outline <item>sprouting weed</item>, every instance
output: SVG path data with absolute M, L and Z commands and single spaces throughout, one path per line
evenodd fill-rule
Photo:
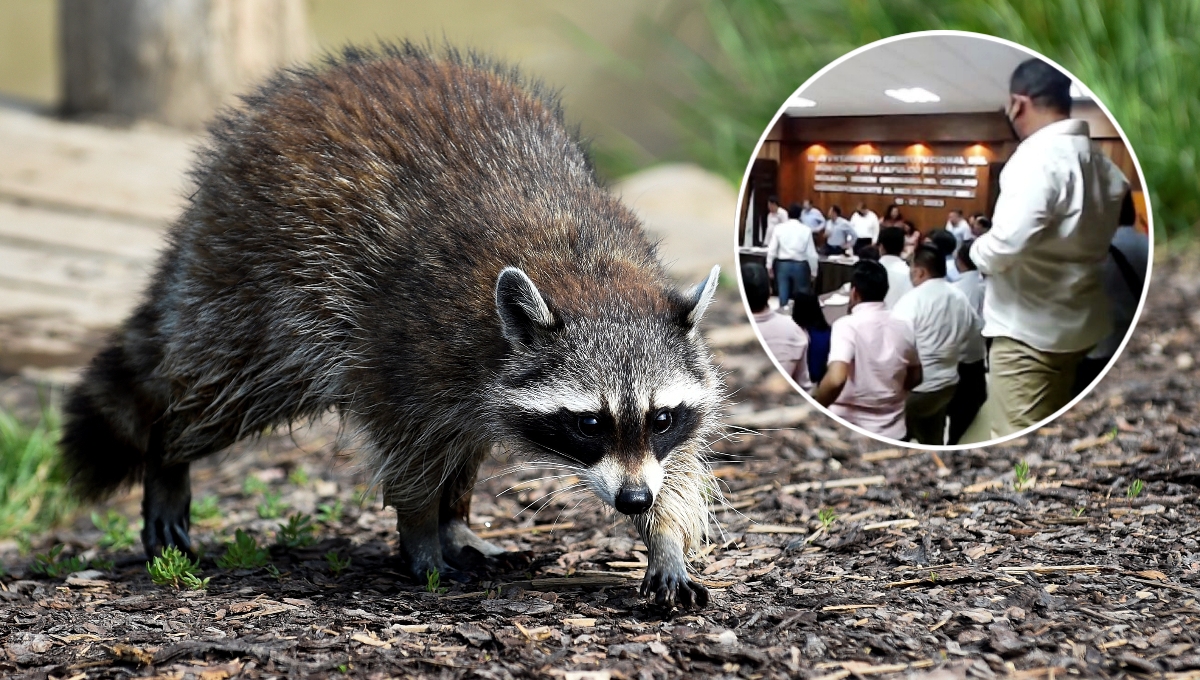
M 1019 491 L 1025 488 L 1030 479 L 1030 467 L 1025 460 L 1019 460 L 1014 466 L 1014 480 L 1015 478 L 1014 488 Z
M 344 560 L 339 556 L 336 550 L 329 550 L 324 557 L 331 572 L 335 577 L 339 577 L 342 572 L 350 566 L 351 562 L 351 558 L 347 556 Z
M 282 581 L 283 573 L 273 564 L 269 564 L 266 566 L 266 570 L 270 576 L 281 582 Z
M 90 516 L 93 523 L 103 534 L 99 541 L 100 546 L 116 551 L 124 550 L 135 545 L 139 540 L 137 528 L 125 516 L 115 510 L 109 509 L 105 516 L 93 511 Z
M 332 504 L 319 504 L 316 518 L 318 522 L 328 525 L 333 525 L 341 522 L 344 507 L 342 501 L 339 499 Z
M 256 510 L 259 517 L 263 519 L 272 519 L 280 517 L 283 514 L 284 506 L 281 493 L 273 491 L 267 491 L 263 497 L 263 502 L 256 505 Z
M 47 576 L 51 578 L 55 578 L 87 569 L 88 562 L 76 556 L 66 557 L 60 557 L 65 547 L 63 544 L 56 544 L 47 553 L 34 555 L 34 563 L 30 568 L 31 573 Z
M 250 496 L 265 493 L 269 488 L 266 483 L 254 475 L 250 475 L 245 480 L 243 484 L 243 494 Z
M 1126 496 L 1129 499 L 1135 499 L 1142 493 L 1145 487 L 1144 481 L 1139 478 L 1134 480 L 1127 489 Z
M 1073 512 L 1073 516 L 1077 518 L 1082 516 L 1086 510 L 1086 508 L 1081 506 L 1076 508 L 1075 508 Z
M 437 593 L 439 594 L 447 592 L 448 588 L 441 586 L 440 573 L 437 569 L 433 569 L 426 572 L 427 583 L 426 586 L 426 591 L 432 593 Z
M 193 523 L 199 523 L 215 519 L 220 516 L 220 510 L 218 506 L 219 498 L 215 495 L 209 494 L 199 500 L 191 502 L 191 518 Z
M 238 528 L 235 533 L 234 541 L 226 545 L 226 551 L 216 562 L 219 567 L 225 569 L 250 569 L 262 567 L 269 562 L 269 552 L 265 549 L 259 547 L 255 538 Z
M 184 553 L 174 546 L 168 546 L 147 565 L 147 569 L 154 583 L 160 585 L 171 585 L 177 589 L 186 588 L 190 590 L 198 590 L 206 588 L 211 578 L 199 579 L 199 561 L 192 562 Z
M 298 466 L 289 473 L 288 480 L 291 484 L 300 487 L 304 487 L 308 485 L 310 480 L 306 471 L 303 467 Z
M 288 517 L 286 524 L 280 524 L 276 537 L 277 543 L 287 548 L 297 548 L 309 546 L 315 542 L 315 528 L 312 523 L 312 517 L 306 514 L 296 513 Z
M 837 518 L 835 511 L 831 508 L 823 508 L 818 513 L 818 518 L 821 523 L 823 529 L 828 530 L 829 528 Z

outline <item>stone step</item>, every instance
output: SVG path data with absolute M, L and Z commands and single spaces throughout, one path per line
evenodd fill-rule
M 151 273 L 150 263 L 133 261 L 99 254 L 86 255 L 10 245 L 0 248 L 0 287 L 94 299 L 98 296 L 117 294 L 124 297 L 143 288 Z
M 135 264 L 146 264 L 154 261 L 165 237 L 163 230 L 112 217 L 61 212 L 40 207 L 0 202 L 0 248 L 13 247 L 88 256 L 101 255 L 114 256 Z

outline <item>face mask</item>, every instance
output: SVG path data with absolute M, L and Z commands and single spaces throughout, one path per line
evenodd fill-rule
M 1002 113 L 1006 121 L 1008 127 L 1014 139 L 1019 142 L 1023 140 L 1022 139 L 1013 122 L 1014 116 L 1010 115 L 1011 106 L 1007 106 L 1002 109 Z

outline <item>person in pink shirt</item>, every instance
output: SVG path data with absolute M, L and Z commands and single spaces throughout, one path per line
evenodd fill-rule
M 748 304 L 753 315 L 754 322 L 767 348 L 790 378 L 802 389 L 806 391 L 812 387 L 808 369 L 807 355 L 809 339 L 805 331 L 798 326 L 789 315 L 781 314 L 769 308 L 770 282 L 766 267 L 757 263 L 747 263 L 741 267 L 742 281 Z
M 911 390 L 922 382 L 922 370 L 912 330 L 904 321 L 893 317 L 883 302 L 888 290 L 887 270 L 877 262 L 860 261 L 853 272 L 850 295 L 850 313 L 833 323 L 827 373 L 813 394 L 817 402 L 848 422 L 870 432 L 901 441 L 907 436 L 904 414 L 905 402 Z

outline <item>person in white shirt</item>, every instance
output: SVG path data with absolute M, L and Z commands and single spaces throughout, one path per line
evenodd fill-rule
M 969 256 L 987 280 L 984 314 L 984 335 L 993 339 L 989 352 L 991 379 L 988 409 L 994 435 L 1010 434 L 1038 424 L 1059 411 L 1070 401 L 1077 366 L 1088 352 L 1111 332 L 1112 324 L 1103 284 L 1103 264 L 1117 227 L 1121 200 L 1128 188 L 1127 178 L 1090 140 L 1088 122 L 1071 118 L 1070 77 L 1037 58 L 1022 62 L 1012 74 L 1006 115 L 1021 142 L 999 174 L 1000 189 L 989 232 L 977 238 Z
M 812 282 L 818 271 L 819 255 L 810 229 L 799 221 L 800 207 L 794 204 L 789 211 L 789 220 L 778 226 L 773 233 L 768 244 L 767 260 L 766 265 L 777 284 L 780 307 L 787 307 L 795 293 L 812 290 Z
M 886 227 L 881 230 L 879 238 L 879 247 L 882 254 L 878 261 L 887 270 L 889 287 L 887 295 L 884 300 L 885 306 L 889 309 L 893 309 L 898 301 L 908 292 L 912 289 L 909 266 L 901 257 L 905 244 L 905 236 L 903 228 L 897 227 Z
M 835 205 L 830 208 L 830 217 L 826 226 L 827 234 L 826 242 L 824 246 L 824 254 L 828 256 L 836 256 L 845 255 L 848 249 L 853 247 L 858 237 L 850 221 L 843 217 L 839 206 Z
M 970 223 L 964 218 L 961 210 L 951 210 L 945 227 L 946 231 L 952 234 L 959 245 L 974 238 Z
M 959 377 L 958 368 L 973 339 L 980 336 L 982 323 L 965 296 L 945 280 L 945 260 L 934 247 L 921 247 L 914 255 L 911 271 L 913 290 L 901 298 L 893 310 L 893 316 L 909 323 L 913 330 L 922 367 L 923 380 L 907 398 L 905 408 L 905 418 L 910 441 L 928 445 L 943 445 L 946 441 L 947 409 L 954 396 Z
M 823 232 L 826 224 L 826 219 L 820 210 L 813 206 L 810 200 L 805 199 L 802 204 L 802 208 L 799 220 L 810 228 L 815 235 Z
M 857 234 L 858 240 L 855 249 L 875 244 L 878 238 L 880 226 L 880 221 L 878 215 L 867 207 L 866 203 L 860 203 L 855 213 L 851 215 L 850 222 Z
M 1078 394 L 1084 391 L 1105 369 L 1119 350 L 1134 321 L 1146 281 L 1149 259 L 1149 237 L 1137 229 L 1137 215 L 1132 196 L 1128 191 L 1122 205 L 1118 228 L 1111 243 L 1108 257 L 1104 265 L 1104 288 L 1113 310 L 1113 330 L 1087 356 L 1078 367 L 1073 393 Z
M 972 336 L 971 341 L 959 364 L 959 383 L 947 412 L 949 425 L 947 442 L 952 445 L 957 444 L 975 419 L 987 397 L 986 343 L 981 333 Z M 961 275 L 952 285 L 963 293 L 978 316 L 982 320 L 985 292 L 983 279 L 968 256 L 974 241 L 967 241 L 957 250 L 956 259 Z
M 766 218 L 765 223 L 765 230 L 761 244 L 765 246 L 770 240 L 770 238 L 776 227 L 784 222 L 788 220 L 788 213 L 779 203 L 778 196 L 772 195 L 768 197 Z
M 807 359 L 809 339 L 805 331 L 795 324 L 790 317 L 769 308 L 770 285 L 768 272 L 760 263 L 747 263 L 741 267 L 742 280 L 747 301 L 752 313 L 755 326 L 768 350 L 786 374 L 805 392 L 812 388 Z

